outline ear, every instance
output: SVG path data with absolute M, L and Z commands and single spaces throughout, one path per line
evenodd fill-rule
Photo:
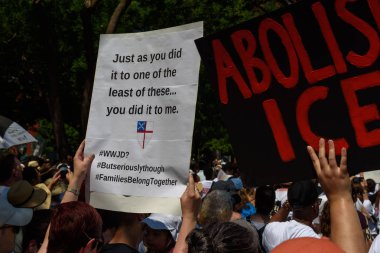
M 88 242 L 83 249 L 82 247 L 80 252 L 83 253 L 95 253 L 96 251 L 96 247 L 93 247 L 96 242 L 94 238 L 89 241 Z

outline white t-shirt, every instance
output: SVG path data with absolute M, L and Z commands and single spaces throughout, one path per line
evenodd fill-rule
M 274 222 L 268 223 L 264 231 L 262 239 L 262 244 L 265 249 L 269 252 L 273 250 L 277 246 L 283 242 L 290 239 L 303 237 L 307 237 L 320 238 L 320 236 L 316 234 L 312 228 L 294 220 L 290 221 L 282 222 Z
M 372 243 L 371 247 L 370 248 L 368 253 L 380 253 L 380 235 L 378 235 Z

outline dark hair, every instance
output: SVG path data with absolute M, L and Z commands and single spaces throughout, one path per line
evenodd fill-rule
M 98 212 L 101 216 L 103 223 L 103 231 L 108 230 L 106 229 L 111 229 L 115 228 L 116 229 L 123 226 L 130 226 L 138 222 L 138 217 L 137 219 L 138 214 L 121 212 L 114 211 L 102 209 L 97 209 Z
M 41 245 L 43 242 L 46 231 L 50 222 L 51 214 L 51 209 L 47 209 L 45 210 L 38 210 L 34 211 L 33 216 L 33 217 L 30 223 L 22 228 L 23 234 L 22 244 L 23 252 L 25 252 L 30 242 L 30 241 L 35 240 L 37 245 Z
M 255 197 L 255 201 L 257 213 L 265 215 L 269 215 L 273 208 L 275 204 L 275 192 L 272 186 L 261 186 L 257 188 Z
M 47 251 L 49 253 L 57 252 L 64 253 L 68 253 L 77 252 L 89 242 L 91 238 L 99 239 L 101 238 L 102 228 L 102 221 L 100 216 L 96 210 L 91 206 L 85 203 L 76 201 L 60 204 L 53 212 L 50 225 L 49 240 Z
M 10 179 L 12 176 L 12 172 L 15 167 L 16 163 L 15 161 L 16 157 L 14 154 L 8 153 L 6 153 L 0 156 L 0 183 L 3 183 Z
M 255 253 L 259 252 L 257 240 L 255 240 L 253 234 L 249 230 L 244 227 L 239 225 L 232 222 L 224 222 L 222 223 L 213 223 L 207 226 L 203 229 L 195 229 L 187 236 L 186 241 L 188 245 L 188 252 L 192 253 Z
M 203 173 L 207 181 L 208 180 L 212 180 L 213 178 L 213 171 L 212 167 L 208 166 L 204 166 L 206 167 L 203 167 Z
M 370 192 L 375 192 L 376 187 L 376 183 L 373 179 L 369 178 L 370 179 L 366 179 L 368 190 Z
M 34 167 L 25 167 L 22 174 L 23 174 L 23 179 L 27 181 L 32 185 L 36 185 L 36 184 L 40 183 L 39 180 L 38 173 Z
M 301 181 L 298 181 L 293 183 L 288 190 L 287 196 L 289 202 L 293 209 L 305 208 L 315 203 L 315 202 L 318 198 L 318 194 L 316 185 L 310 180 L 305 180 Z

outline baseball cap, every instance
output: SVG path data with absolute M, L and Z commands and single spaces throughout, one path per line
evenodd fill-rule
M 151 214 L 151 215 L 143 220 L 142 223 L 144 223 L 152 229 L 157 230 L 168 230 L 171 234 L 174 240 L 177 240 L 177 234 L 178 236 L 179 229 L 181 222 L 181 218 L 178 216 L 159 214 Z
M 306 207 L 313 204 L 318 198 L 318 194 L 316 186 L 311 180 L 306 180 L 302 181 L 294 182 L 290 187 L 287 194 L 288 196 L 288 200 L 290 204 L 293 208 L 301 208 Z
M 0 227 L 6 224 L 16 226 L 24 226 L 28 224 L 31 220 L 33 215 L 33 210 L 30 208 L 17 208 L 15 207 L 8 201 L 7 196 L 10 187 L 1 186 L 0 189 Z

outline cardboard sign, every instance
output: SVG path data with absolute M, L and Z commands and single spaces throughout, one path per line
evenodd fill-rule
M 251 20 L 196 41 L 197 46 L 215 87 L 237 160 L 244 182 L 248 185 L 263 185 L 310 178 L 315 176 L 306 148 L 307 144 L 317 148 L 319 137 L 334 140 L 338 154 L 343 146 L 347 148 L 350 174 L 380 168 L 380 61 L 379 57 L 380 49 L 379 31 L 380 27 L 380 0 L 327 0 L 325 1 L 303 1 L 288 8 Z
M 175 198 L 176 204 L 186 187 L 188 176 L 198 83 L 200 60 L 194 41 L 203 36 L 203 22 L 144 33 L 101 35 L 94 86 L 86 138 L 85 154 L 94 153 L 95 159 L 92 164 L 90 179 L 90 192 L 107 193 L 96 196 L 108 196 L 112 194 L 145 197 L 160 197 Z M 130 211 L 150 212 L 156 210 L 147 205 L 127 209 L 118 202 L 107 206 L 107 209 Z M 100 206 L 95 201 L 90 202 L 96 206 Z

